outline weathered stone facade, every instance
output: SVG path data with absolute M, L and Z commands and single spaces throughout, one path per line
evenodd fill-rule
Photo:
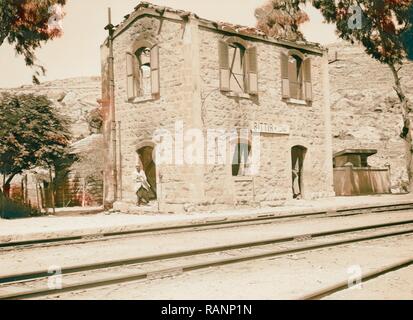
M 116 200 L 115 207 L 130 211 L 149 210 L 136 208 L 136 174 L 137 150 L 145 146 L 156 147 L 153 139 L 155 130 L 165 129 L 173 134 L 173 162 L 168 164 L 157 162 L 156 172 L 158 200 L 153 210 L 163 212 L 182 212 L 204 208 L 213 209 L 234 207 L 238 205 L 257 206 L 277 205 L 293 198 L 292 183 L 292 161 L 291 150 L 295 145 L 306 148 L 302 177 L 302 196 L 309 199 L 333 196 L 331 131 L 329 97 L 328 57 L 327 50 L 313 44 L 289 42 L 266 38 L 250 29 L 245 32 L 201 19 L 195 15 L 153 6 L 146 5 L 137 9 L 122 24 L 116 27 L 113 42 L 115 98 L 115 115 L 110 113 L 108 67 L 109 56 L 108 41 L 102 47 L 103 101 L 107 111 L 105 136 L 106 146 L 105 197 L 108 202 Z M 180 123 L 185 131 L 198 128 L 204 134 L 203 149 L 208 152 L 206 133 L 208 129 L 220 129 L 229 132 L 235 129 L 251 129 L 254 122 L 272 124 L 289 128 L 287 132 L 267 131 L 263 130 L 258 134 L 260 142 L 260 160 L 257 174 L 244 176 L 233 176 L 231 163 L 209 165 L 205 163 L 188 164 L 175 149 L 181 143 L 185 148 L 188 143 L 180 134 Z M 257 60 L 258 94 L 241 94 L 220 90 L 220 66 L 219 41 L 231 39 L 255 48 Z M 143 39 L 159 46 L 160 94 L 128 101 L 127 53 L 134 49 L 135 43 Z M 292 51 L 311 59 L 312 102 L 283 98 L 281 53 L 287 54 Z M 232 159 L 230 138 L 225 140 L 227 157 Z M 117 195 L 113 196 L 113 173 L 117 173 Z M 116 137 L 116 170 L 111 166 L 114 162 L 113 142 Z M 112 129 L 115 122 L 117 129 L 116 134 Z

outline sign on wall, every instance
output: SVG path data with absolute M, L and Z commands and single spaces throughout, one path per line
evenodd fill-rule
M 283 135 L 289 135 L 290 133 L 290 128 L 288 125 L 284 124 L 274 124 L 256 121 L 254 121 L 251 126 L 253 132 L 260 133 L 276 134 Z

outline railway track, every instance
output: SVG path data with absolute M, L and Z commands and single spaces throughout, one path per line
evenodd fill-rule
M 360 280 L 364 283 L 371 280 L 375 279 L 379 277 L 398 270 L 406 268 L 413 265 L 413 257 L 406 259 L 378 269 L 363 275 Z M 320 300 L 330 296 L 341 291 L 343 291 L 349 288 L 348 281 L 344 280 L 312 293 L 302 297 L 297 300 Z
M 293 220 L 302 218 L 323 217 L 331 218 L 332 217 L 341 217 L 364 214 L 373 213 L 393 212 L 402 211 L 413 210 L 413 203 L 400 204 L 380 206 L 372 206 L 349 209 L 342 209 L 335 211 L 324 211 L 308 213 L 290 214 L 283 214 L 279 215 L 273 214 L 265 214 L 253 218 L 243 219 L 236 219 L 195 223 L 188 225 L 176 225 L 154 228 L 139 229 L 115 232 L 107 232 L 96 234 L 40 239 L 21 241 L 13 241 L 0 243 L 0 251 L 10 251 L 19 249 L 30 248 L 55 246 L 77 244 L 104 241 L 136 235 L 159 234 L 182 232 L 223 228 L 231 228 L 239 226 L 266 224 L 284 220 Z
M 64 283 L 61 288 L 49 288 L 48 285 L 51 274 L 46 270 L 42 270 L 28 273 L 8 275 L 0 278 L 0 299 L 20 299 L 33 298 L 111 285 L 139 280 L 154 279 L 175 276 L 186 272 L 266 258 L 289 255 L 309 251 L 340 246 L 355 243 L 409 235 L 413 235 L 413 219 L 382 224 L 360 226 L 355 228 L 339 229 L 311 234 L 302 234 L 284 238 L 271 239 L 255 242 L 248 242 L 165 254 L 132 258 L 123 260 L 108 261 L 92 264 L 62 268 L 61 273 Z

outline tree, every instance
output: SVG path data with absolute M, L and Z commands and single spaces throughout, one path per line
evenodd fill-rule
M 68 127 L 68 122 L 54 109 L 50 100 L 45 96 L 3 94 L 0 98 L 0 123 L 2 124 L 0 128 L 0 172 L 4 178 L 2 190 L 4 194 L 8 196 L 10 185 L 15 176 L 25 171 L 33 168 L 37 166 L 43 166 L 49 168 L 55 167 L 58 163 L 63 161 L 67 153 L 71 137 Z
M 257 27 L 271 37 L 278 37 L 294 41 L 299 40 L 304 40 L 304 36 L 299 30 L 299 26 L 303 23 L 309 20 L 308 16 L 300 7 L 301 0 L 268 0 L 264 5 L 256 9 L 255 14 L 257 21 Z
M 14 45 L 17 54 L 24 56 L 26 65 L 32 67 L 37 67 L 32 81 L 39 84 L 38 77 L 41 73 L 45 73 L 45 68 L 35 63 L 36 59 L 34 51 L 47 41 L 55 38 L 61 36 L 62 32 L 61 21 L 64 15 L 62 8 L 66 3 L 66 0 L 0 0 L 0 47 L 6 39 L 10 45 Z

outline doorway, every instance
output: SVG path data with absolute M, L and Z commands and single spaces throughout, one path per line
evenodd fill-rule
M 292 183 L 293 199 L 302 199 L 304 192 L 304 181 L 303 176 L 304 178 L 303 172 L 305 156 L 307 151 L 306 147 L 300 146 L 295 146 L 291 149 L 292 163 Z

